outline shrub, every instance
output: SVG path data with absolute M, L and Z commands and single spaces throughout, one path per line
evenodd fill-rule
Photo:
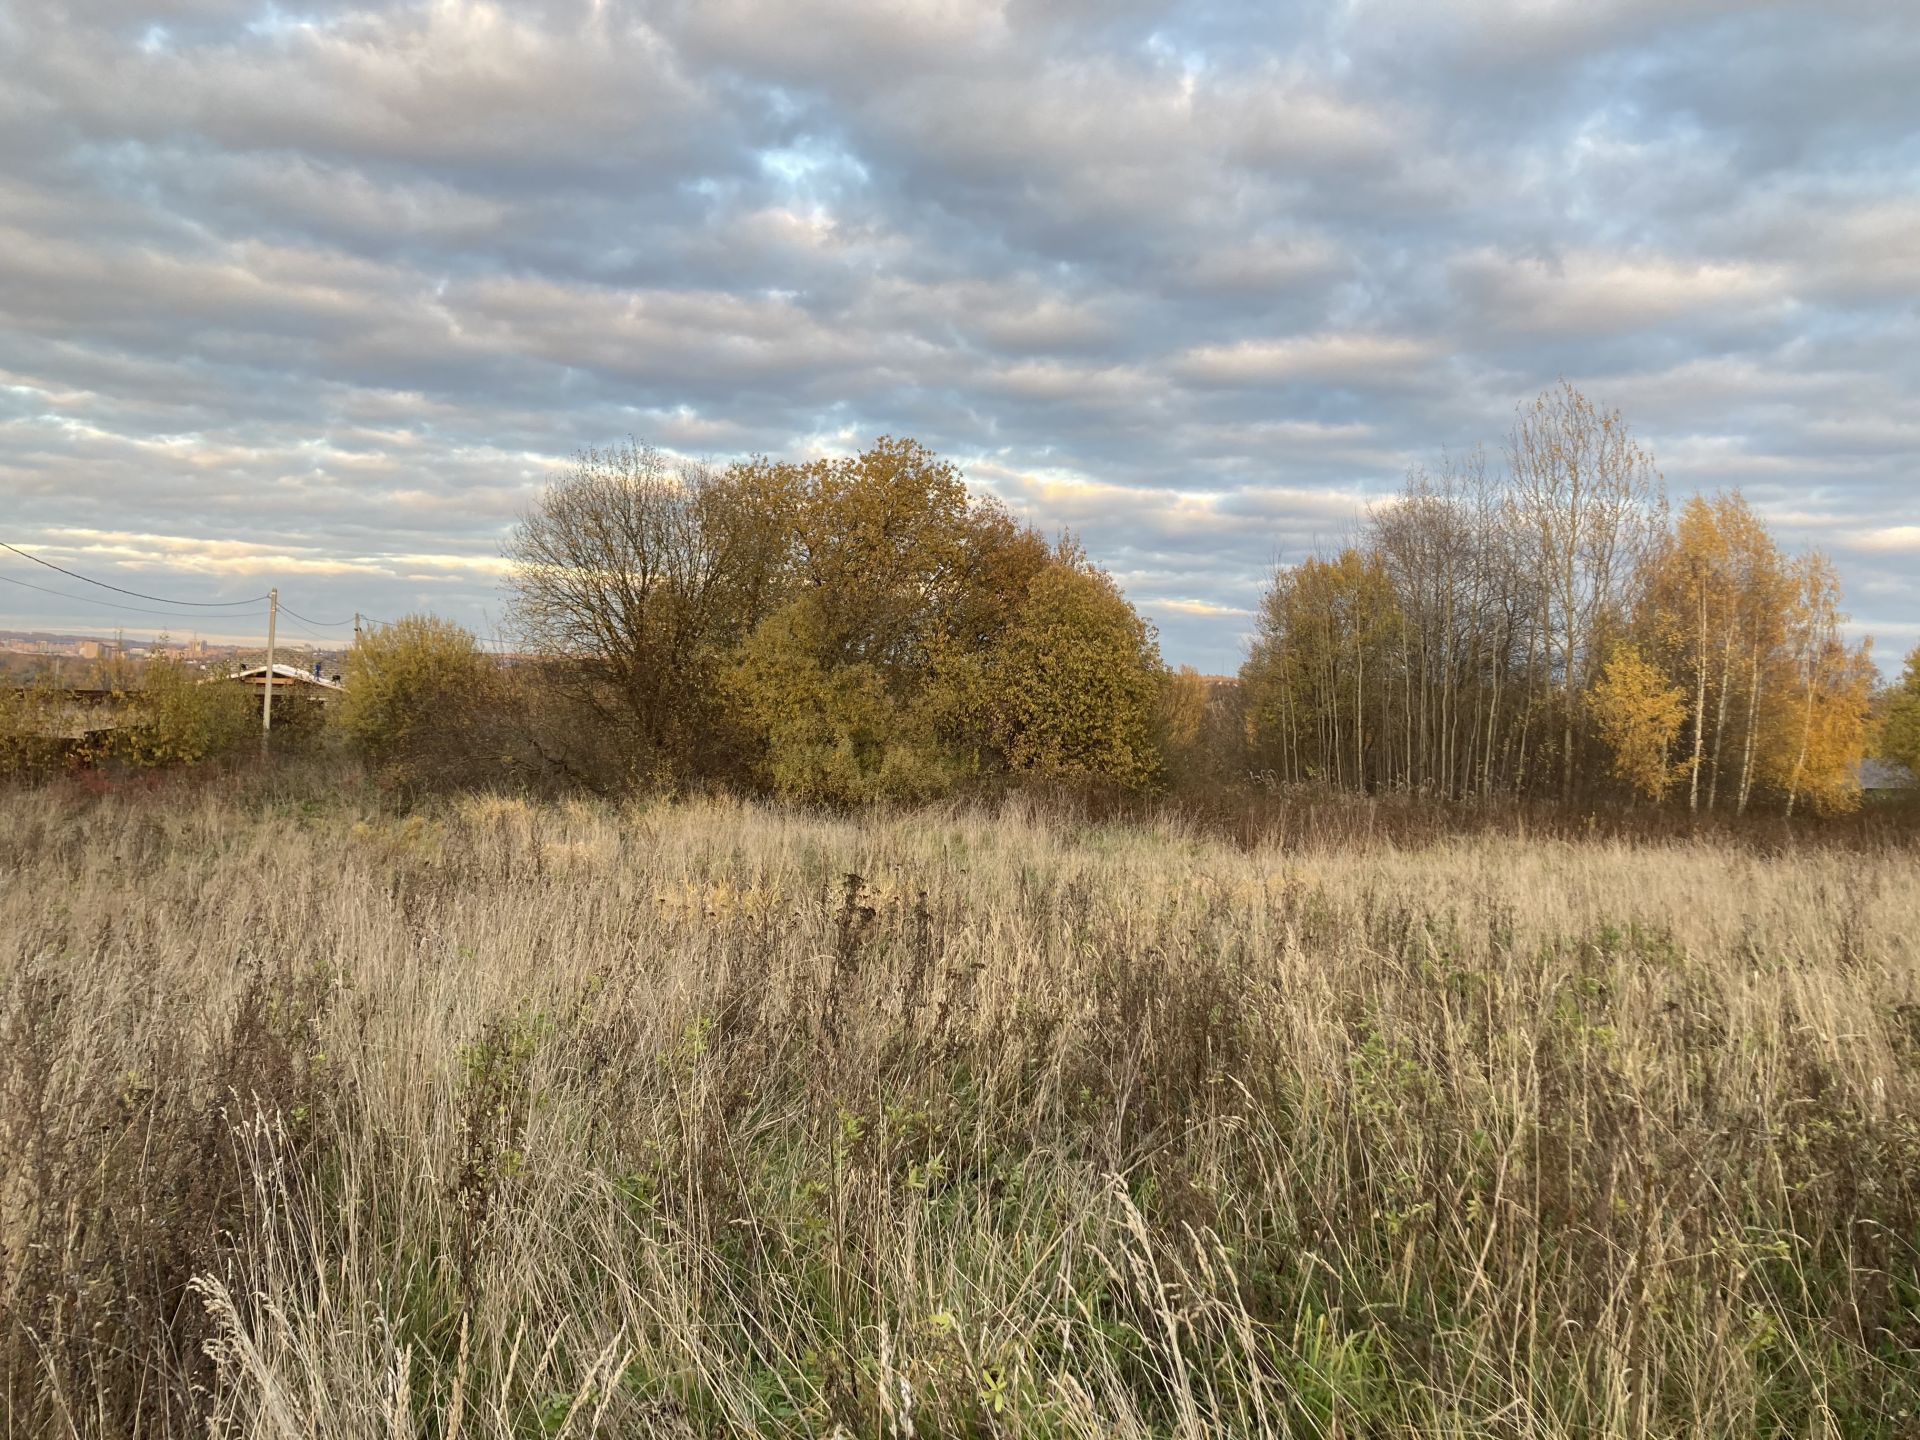
M 426 615 L 410 615 L 393 624 L 363 633 L 349 654 L 345 674 L 346 693 L 333 706 L 332 722 L 346 743 L 401 789 L 433 787 L 488 778 L 513 764 L 500 739 L 505 691 L 497 664 L 482 652 L 471 632 L 453 622 Z
M 131 694 L 123 750 L 129 760 L 146 767 L 190 764 L 235 754 L 257 741 L 260 722 L 249 687 L 203 676 L 176 660 L 158 659 L 147 664 L 140 688 Z M 300 724 L 292 712 L 282 713 L 276 706 L 276 728 L 283 723 L 296 727 Z
M 0 778 L 10 778 L 33 773 L 44 765 L 49 743 L 40 735 L 37 720 L 44 707 L 30 689 L 0 688 Z

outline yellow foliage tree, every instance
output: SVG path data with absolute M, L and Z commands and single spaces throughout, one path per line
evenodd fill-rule
M 1588 710 L 1612 756 L 1613 774 L 1649 800 L 1659 801 L 1668 794 L 1677 776 L 1671 753 L 1688 715 L 1685 692 L 1667 682 L 1661 672 L 1630 645 L 1617 648 L 1587 696 Z
M 499 670 L 464 627 L 439 617 L 417 614 L 363 633 L 347 656 L 344 678 L 347 691 L 334 705 L 330 718 L 349 745 L 399 782 L 412 785 L 447 778 L 467 778 L 485 759 L 477 739 L 480 728 L 497 715 Z
M 1781 683 L 1785 626 L 1794 601 L 1793 575 L 1764 524 L 1738 491 L 1691 499 L 1681 508 L 1674 530 L 1651 555 L 1643 580 L 1641 628 L 1690 695 L 1687 778 L 1690 809 L 1716 808 L 1724 788 L 1739 809 L 1745 810 L 1762 757 L 1761 720 L 1772 691 Z
M 758 487 L 786 495 L 787 547 L 778 600 L 728 656 L 721 687 L 727 714 L 747 740 L 760 779 L 785 796 L 839 803 L 932 794 L 981 761 L 991 742 L 990 657 L 1027 597 L 1029 581 L 1054 562 L 1045 541 L 994 503 L 971 498 L 957 469 L 910 440 L 882 439 L 861 454 L 795 466 L 771 466 L 781 479 Z
M 1254 753 L 1288 780 L 1326 780 L 1363 787 L 1381 782 L 1391 772 L 1386 720 L 1396 688 L 1393 673 L 1405 632 L 1390 578 L 1379 556 L 1349 546 L 1331 559 L 1311 557 L 1277 575 L 1260 608 L 1253 652 L 1243 672 Z
M 1780 710 L 1773 760 L 1777 780 L 1786 795 L 1789 816 L 1803 799 L 1818 813 L 1829 814 L 1854 809 L 1860 798 L 1857 770 L 1871 740 L 1871 708 L 1874 674 L 1866 642 L 1850 647 L 1840 637 L 1846 617 L 1839 607 L 1841 584 L 1828 557 L 1816 551 L 1802 558 L 1795 571 L 1798 594 L 1787 626 L 1792 655 L 1793 689 L 1791 703 Z
M 1105 573 L 1068 557 L 1042 571 L 1030 583 L 1027 598 L 1001 644 L 993 665 L 997 698 L 996 742 L 1010 770 L 1049 780 L 1145 788 L 1159 781 L 1163 762 L 1153 733 L 1164 673 L 1154 634 Z
M 1161 694 L 1160 730 L 1168 767 L 1176 782 L 1183 783 L 1197 777 L 1205 758 L 1210 700 L 1209 686 L 1205 678 L 1191 665 L 1182 665 L 1168 677 Z
M 826 642 L 827 624 L 812 595 L 802 595 L 768 617 L 738 649 L 721 683 L 732 713 L 764 743 L 763 774 L 774 790 L 787 798 L 839 804 L 923 797 L 941 790 L 950 775 L 915 713 L 895 699 L 879 666 L 863 661 L 832 663 Z

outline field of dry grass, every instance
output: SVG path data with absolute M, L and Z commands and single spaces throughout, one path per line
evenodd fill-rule
M 1726 843 L 1476 839 L 1230 846 L 1171 823 L 1095 826 L 1016 806 L 837 819 L 717 801 L 632 807 L 465 799 L 411 815 L 259 785 L 85 798 L 63 789 L 0 794 L 0 1313 L 6 1436 L 1009 1436 L 1899 1436 L 1920 1433 L 1920 887 L 1911 850 L 1756 852 Z

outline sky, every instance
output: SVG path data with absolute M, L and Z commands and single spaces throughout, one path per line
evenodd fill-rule
M 574 451 L 633 439 L 699 459 L 848 453 L 885 434 L 917 437 L 1047 533 L 1071 528 L 1159 628 L 1168 660 L 1231 672 L 1272 567 L 1341 541 L 1410 468 L 1483 443 L 1495 461 L 1517 405 L 1563 377 L 1628 418 L 1676 497 L 1738 485 L 1790 545 L 1825 547 L 1884 666 L 1920 639 L 1920 9 L 1902 0 L 1349 0 L 1328 4 L 1074 0 L 820 0 L 384 5 L 0 0 L 0 541 L 165 602 L 244 599 L 280 587 L 289 640 L 344 637 L 341 620 L 427 609 L 497 632 L 507 528 Z M 137 606 L 0 551 L 0 626 L 252 636 L 259 606 L 138 613 L 24 589 L 20 581 Z

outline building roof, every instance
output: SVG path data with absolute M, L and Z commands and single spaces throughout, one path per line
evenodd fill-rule
M 1877 758 L 1868 758 L 1861 762 L 1858 772 L 1859 784 L 1865 790 L 1902 790 L 1920 788 L 1920 782 L 1907 767 L 1896 762 Z
M 340 682 L 317 675 L 295 666 L 276 662 L 272 667 L 275 680 L 283 679 L 310 684 L 329 691 L 339 691 L 345 688 Z M 257 665 L 239 670 L 227 678 L 234 680 L 258 680 L 263 678 L 266 672 L 265 665 Z

